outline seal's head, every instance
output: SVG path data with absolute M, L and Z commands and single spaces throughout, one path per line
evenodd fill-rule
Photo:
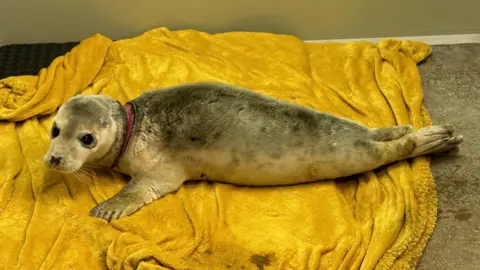
M 47 167 L 63 173 L 72 173 L 77 171 L 87 164 L 92 163 L 98 163 L 99 160 L 105 159 L 112 147 L 118 139 L 116 135 L 119 128 L 119 123 L 118 119 L 122 109 L 122 105 L 118 102 L 108 97 L 100 95 L 77 95 L 66 102 L 60 107 L 55 117 L 51 130 L 51 139 L 49 148 L 43 159 Z

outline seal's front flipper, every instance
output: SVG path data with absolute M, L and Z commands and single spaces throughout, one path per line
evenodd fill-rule
M 125 187 L 112 197 L 100 203 L 90 211 L 89 215 L 95 217 L 102 218 L 108 221 L 131 215 L 142 207 L 149 204 L 155 200 L 160 198 L 169 193 L 174 191 L 179 188 L 182 184 L 172 184 L 172 182 L 149 179 L 131 179 Z
M 143 205 L 142 201 L 138 199 L 130 200 L 124 198 L 120 199 L 117 195 L 100 203 L 96 206 L 90 211 L 89 215 L 95 217 L 102 218 L 108 221 L 132 214 L 142 207 Z

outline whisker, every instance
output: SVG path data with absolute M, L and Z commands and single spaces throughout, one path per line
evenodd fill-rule
M 100 169 L 103 167 L 94 165 L 88 164 L 90 165 L 83 165 L 82 167 L 90 169 Z
M 85 184 L 89 184 L 86 182 L 85 183 L 85 179 L 81 178 L 78 172 L 76 171 L 75 170 L 72 174 L 74 175 L 76 179 Z
M 84 168 L 80 168 L 79 170 L 75 171 L 75 173 L 79 179 L 81 179 L 83 183 L 88 184 L 93 182 L 93 180 L 90 175 L 93 173 L 94 175 L 95 173 L 94 171 L 90 171 Z
M 86 178 L 86 182 L 89 183 L 93 182 L 90 176 L 91 173 L 90 172 L 86 170 L 81 168 L 82 169 L 78 170 L 78 174 L 82 176 L 85 180 Z
M 82 167 L 77 171 L 89 174 L 95 174 L 95 171 L 91 169 L 84 167 Z
M 99 167 L 92 167 L 89 165 L 85 165 L 81 167 L 90 173 L 99 176 L 105 176 L 107 175 L 105 171 L 103 171 L 101 170 L 105 168 Z

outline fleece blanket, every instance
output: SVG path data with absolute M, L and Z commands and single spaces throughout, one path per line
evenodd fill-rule
M 84 40 L 69 52 L 59 57 L 35 76 L 8 77 L 0 82 L 0 266 L 6 269 L 383 269 L 404 269 L 416 267 L 433 229 L 436 218 L 436 194 L 427 156 L 400 162 L 344 179 L 288 187 L 254 188 L 207 182 L 190 183 L 130 216 L 110 223 L 87 215 L 89 210 L 121 189 L 128 180 L 109 170 L 77 176 L 58 175 L 43 168 L 42 157 L 48 146 L 50 125 L 57 108 L 70 97 L 80 93 L 93 93 L 111 96 L 124 102 L 149 89 L 195 81 L 220 81 L 244 86 L 253 90 L 358 121 L 371 127 L 410 124 L 417 128 L 430 124 L 430 119 L 422 104 L 422 91 L 417 64 L 431 53 L 431 47 L 422 43 L 386 39 L 377 44 L 365 42 L 347 43 L 306 43 L 293 36 L 264 33 L 234 32 L 213 35 L 193 30 L 172 31 L 160 27 L 133 38 L 115 41 L 98 34 Z

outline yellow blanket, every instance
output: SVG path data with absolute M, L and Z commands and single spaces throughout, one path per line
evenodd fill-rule
M 337 43 L 309 44 L 291 36 L 262 33 L 228 33 L 212 35 L 195 31 L 172 31 L 159 27 L 134 38 L 114 42 L 98 34 L 84 40 L 70 52 L 56 59 L 36 76 L 11 77 L 0 81 L 0 193 L 0 266 L 6 269 L 191 269 L 401 269 L 415 267 L 432 232 L 436 218 L 436 193 L 427 158 L 421 157 L 409 162 L 403 161 L 384 168 L 347 179 L 295 186 L 272 188 L 252 188 L 202 182 L 184 185 L 179 191 L 154 202 L 133 215 L 110 223 L 87 215 L 92 206 L 116 193 L 126 182 L 119 175 L 108 171 L 78 179 L 53 173 L 44 169 L 41 159 L 48 146 L 49 128 L 56 108 L 78 92 L 110 95 L 124 102 L 151 88 L 195 81 L 221 81 L 241 85 L 266 94 L 285 99 L 356 120 L 372 127 L 411 123 L 417 128 L 431 124 L 422 104 L 422 89 L 416 64 L 430 54 L 431 48 L 426 44 L 406 41 L 384 40 L 376 44 L 364 42 L 343 44 Z

